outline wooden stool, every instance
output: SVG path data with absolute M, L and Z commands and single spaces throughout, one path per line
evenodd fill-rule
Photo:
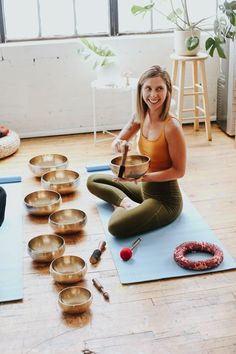
M 210 142 L 212 140 L 208 96 L 206 76 L 205 67 L 205 61 L 208 57 L 208 55 L 204 53 L 200 53 L 195 56 L 179 56 L 174 53 L 170 56 L 173 62 L 172 79 L 173 91 L 177 91 L 177 101 L 176 118 L 182 122 L 184 112 L 194 112 L 194 116 L 188 117 L 188 119 L 194 119 L 194 129 L 199 131 L 199 119 L 203 119 L 205 121 L 205 125 L 207 138 Z M 193 86 L 185 86 L 185 76 L 186 62 L 190 62 L 192 65 L 192 72 Z M 194 107 L 186 109 L 184 107 L 184 96 L 193 96 Z M 199 107 L 199 98 L 200 94 L 202 97 L 203 107 Z M 199 72 L 201 75 L 201 83 L 199 76 Z M 180 67 L 180 71 L 178 74 L 178 67 Z M 176 83 L 179 76 L 178 84 Z

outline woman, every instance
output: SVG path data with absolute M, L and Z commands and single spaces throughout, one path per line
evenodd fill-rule
M 182 129 L 180 122 L 169 114 L 172 90 L 171 80 L 168 73 L 156 65 L 143 73 L 138 82 L 137 93 L 136 115 L 119 134 L 112 144 L 113 150 L 117 152 L 122 152 L 125 144 L 140 131 L 138 143 L 139 153 L 150 157 L 150 168 L 146 174 L 135 180 L 115 178 L 109 175 L 97 174 L 92 175 L 88 178 L 87 185 L 89 191 L 98 197 L 115 206 L 115 209 L 110 219 L 108 227 L 110 233 L 117 237 L 127 237 L 142 233 L 159 228 L 172 222 L 178 217 L 182 210 L 182 198 L 177 180 L 184 175 L 186 163 L 186 147 Z

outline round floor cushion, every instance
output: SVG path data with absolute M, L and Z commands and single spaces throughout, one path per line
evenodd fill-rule
M 213 268 L 218 266 L 222 262 L 224 258 L 222 250 L 216 245 L 206 242 L 189 241 L 183 243 L 177 247 L 174 252 L 174 258 L 177 263 L 184 268 L 194 270 L 204 270 Z M 206 252 L 212 255 L 212 257 L 208 259 L 204 260 L 193 261 L 187 258 L 186 255 L 192 252 Z
M 20 140 L 19 136 L 15 131 L 11 130 L 9 130 L 9 133 L 5 136 L 0 138 L 0 159 L 4 158 L 8 156 L 9 156 L 15 152 L 16 152 L 20 145 Z

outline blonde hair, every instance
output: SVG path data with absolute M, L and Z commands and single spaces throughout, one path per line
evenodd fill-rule
M 167 89 L 167 95 L 163 105 L 163 108 L 160 117 L 160 119 L 164 121 L 167 117 L 169 112 L 171 101 L 172 89 L 172 85 L 170 77 L 167 71 L 163 70 L 160 66 L 156 65 L 154 65 L 144 72 L 141 76 L 138 82 L 137 87 L 136 111 L 136 121 L 140 123 L 140 122 L 144 120 L 145 117 L 148 110 L 148 106 L 147 105 L 144 101 L 142 95 L 142 88 L 144 83 L 147 79 L 155 77 L 159 77 L 162 78 L 166 85 Z

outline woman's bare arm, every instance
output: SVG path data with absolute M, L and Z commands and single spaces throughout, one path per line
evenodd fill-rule
M 117 137 L 113 140 L 112 144 L 112 148 L 114 152 L 122 152 L 122 146 L 123 146 L 133 137 L 134 137 L 140 128 L 140 124 L 136 122 L 135 121 L 135 117 L 133 117 L 125 126 L 120 132 Z

